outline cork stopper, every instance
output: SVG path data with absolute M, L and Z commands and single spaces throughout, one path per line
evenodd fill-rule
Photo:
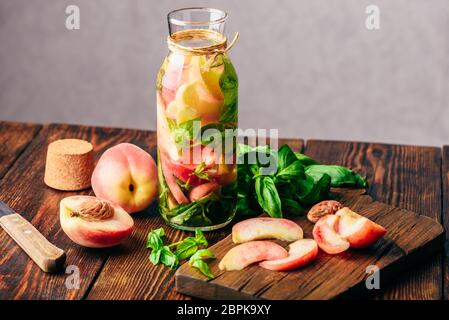
M 91 176 L 94 168 L 93 151 L 93 146 L 87 141 L 76 139 L 64 139 L 55 141 L 49 144 L 47 152 L 47 156 L 44 181 L 46 185 L 55 189 L 66 191 L 73 191 L 85 189 L 91 187 Z

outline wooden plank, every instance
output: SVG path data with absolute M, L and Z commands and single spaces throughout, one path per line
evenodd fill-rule
M 443 149 L 442 170 L 443 186 L 443 203 L 442 222 L 444 227 L 446 231 L 446 238 L 445 249 L 443 259 L 443 270 L 444 274 L 443 283 L 443 298 L 449 301 L 449 146 L 444 146 Z
M 109 254 L 119 254 L 119 252 L 127 252 L 127 247 L 119 247 L 109 250 L 94 250 L 83 248 L 73 243 L 61 230 L 58 216 L 60 198 L 76 194 L 74 192 L 65 192 L 54 190 L 46 186 L 43 182 L 44 169 L 47 147 L 50 142 L 63 138 L 79 138 L 89 141 L 93 144 L 97 157 L 107 148 L 123 141 L 134 143 L 149 150 L 155 143 L 155 133 L 144 131 L 64 125 L 46 125 L 18 159 L 0 182 L 0 199 L 21 214 L 29 221 L 49 240 L 57 246 L 66 251 L 67 257 L 66 265 L 72 265 L 79 268 L 80 289 L 67 288 L 65 284 L 68 274 L 44 274 L 11 239 L 4 231 L 0 231 L 0 241 L 2 245 L 0 252 L 0 299 L 79 299 L 84 297 L 90 286 Z M 90 194 L 90 189 L 77 194 Z
M 234 244 L 231 235 L 210 248 L 218 258 L 209 265 L 216 276 L 214 280 L 209 280 L 197 271 L 185 264 L 176 272 L 176 288 L 181 292 L 201 298 L 212 299 L 273 299 L 280 300 L 355 298 L 360 298 L 372 293 L 365 285 L 366 267 L 374 265 L 380 269 L 380 282 L 381 288 L 405 268 L 410 268 L 419 260 L 428 258 L 440 251 L 444 240 L 444 231 L 441 225 L 430 218 L 418 215 L 409 211 L 393 208 L 376 201 L 366 195 L 354 195 L 353 190 L 339 190 L 336 196 L 338 201 L 387 228 L 388 234 L 374 246 L 365 250 L 350 250 L 338 255 L 330 255 L 320 252 L 318 259 L 309 265 L 298 270 L 287 272 L 269 271 L 254 265 L 239 271 L 224 272 L 218 269 L 218 263 Z M 312 225 L 305 216 L 291 218 L 304 228 L 304 238 L 312 238 Z
M 441 160 L 441 149 L 431 147 L 405 146 L 367 143 L 327 141 L 308 141 L 305 153 L 321 162 L 328 164 L 334 163 L 351 167 L 367 176 L 370 186 L 368 192 L 375 200 L 383 202 L 393 206 L 413 211 L 439 221 L 441 216 L 441 176 L 440 172 Z M 423 264 L 419 269 L 409 270 L 409 274 L 403 277 L 385 291 L 379 298 L 388 299 L 440 299 L 442 295 L 442 279 L 441 256 L 436 256 Z
M 0 121 L 0 179 L 4 176 L 10 167 L 18 157 L 24 150 L 37 134 L 43 125 L 10 122 Z
M 157 212 L 157 207 L 153 206 L 147 213 L 137 215 L 135 221 L 135 231 L 132 237 L 123 245 L 128 249 L 119 254 L 113 254 L 107 261 L 102 271 L 89 294 L 87 299 L 191 299 L 187 296 L 175 292 L 174 272 L 168 268 L 163 266 L 153 266 L 148 260 L 149 252 L 145 247 L 148 232 L 153 229 L 163 226 L 167 234 L 167 239 L 171 242 L 177 241 L 189 235 L 188 233 L 168 227 L 164 223 L 162 219 Z M 208 240 L 211 245 L 222 239 L 230 233 L 230 226 L 220 230 L 206 233 Z M 279 146 L 287 142 L 294 150 L 302 150 L 303 141 L 295 139 L 281 139 Z M 154 154 L 156 150 L 154 148 L 150 151 Z

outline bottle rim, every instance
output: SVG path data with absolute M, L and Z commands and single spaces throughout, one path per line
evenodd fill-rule
M 168 22 L 171 24 L 180 26 L 211 25 L 222 23 L 227 19 L 228 14 L 224 11 L 219 9 L 208 7 L 188 7 L 184 8 L 177 9 L 170 11 L 167 15 Z M 184 11 L 201 11 L 219 13 L 219 18 L 213 20 L 203 21 L 194 21 L 182 20 L 172 17 L 177 13 Z

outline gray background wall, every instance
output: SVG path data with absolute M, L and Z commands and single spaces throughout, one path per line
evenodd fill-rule
M 176 7 L 199 5 L 219 7 L 229 12 L 228 30 L 230 34 L 238 30 L 242 36 L 230 54 L 240 78 L 240 124 L 242 128 L 279 128 L 281 137 L 294 137 L 355 140 L 434 145 L 449 144 L 449 113 L 448 109 L 449 77 L 449 4 L 448 0 L 400 0 L 278 1 L 272 0 L 194 1 L 104 0 L 0 0 L 0 119 L 36 122 L 60 122 L 154 129 L 156 120 L 154 82 L 157 71 L 167 50 L 165 40 L 167 34 L 166 13 Z M 65 7 L 70 4 L 78 4 L 81 11 L 81 31 L 68 31 L 65 27 Z M 365 28 L 365 7 L 374 3 L 381 8 L 381 30 L 371 32 Z

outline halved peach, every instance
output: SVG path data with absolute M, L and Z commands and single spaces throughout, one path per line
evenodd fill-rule
M 257 218 L 253 218 L 242 221 L 234 225 L 232 229 L 232 238 L 234 243 L 240 243 L 262 239 L 277 239 L 285 241 L 295 241 L 303 238 L 303 231 L 300 226 L 291 220 L 279 218 L 259 217 Z
M 241 270 L 247 266 L 254 263 L 265 260 L 275 260 L 284 258 L 288 256 L 288 252 L 282 247 L 274 242 L 266 241 L 251 241 L 236 246 L 229 250 L 220 262 L 219 267 L 220 269 L 229 271 L 234 270 Z
M 289 253 L 288 257 L 282 259 L 266 261 L 262 262 L 258 265 L 266 269 L 277 271 L 285 271 L 297 269 L 309 263 L 315 259 L 318 255 L 318 246 L 315 240 L 311 239 L 301 239 L 289 245 Z
M 338 233 L 349 242 L 351 247 L 358 248 L 364 248 L 370 246 L 376 242 L 386 234 L 387 230 L 383 227 L 367 218 L 360 215 L 345 207 L 336 212 L 336 216 L 340 217 L 338 225 Z
M 60 206 L 60 221 L 62 229 L 72 241 L 82 246 L 94 248 L 98 248 L 109 247 L 117 245 L 130 235 L 133 229 L 134 222 L 130 215 L 119 206 L 108 201 L 91 196 L 72 196 L 61 199 Z
M 350 243 L 344 238 L 338 234 L 337 229 L 340 217 L 335 215 L 326 215 L 318 220 L 315 225 L 313 229 L 313 236 L 317 243 L 320 248 L 324 251 L 329 254 L 337 254 L 347 250 L 350 246 Z

